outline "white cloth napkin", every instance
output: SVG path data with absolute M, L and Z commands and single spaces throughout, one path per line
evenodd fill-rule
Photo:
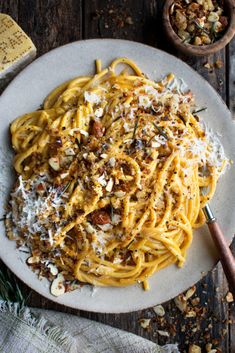
M 58 312 L 39 309 L 20 308 L 18 304 L 8 303 L 0 300 L 0 352 L 3 353 L 179 353 L 177 345 L 171 344 L 161 347 L 150 341 L 133 334 L 93 321 L 72 315 Z

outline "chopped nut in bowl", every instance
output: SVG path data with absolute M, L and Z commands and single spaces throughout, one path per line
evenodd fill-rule
M 234 0 L 166 0 L 163 12 L 163 18 L 165 30 L 168 37 L 175 46 L 185 54 L 201 56 L 211 54 L 223 48 L 232 38 L 235 32 L 235 11 Z

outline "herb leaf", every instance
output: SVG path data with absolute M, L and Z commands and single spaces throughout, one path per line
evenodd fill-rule
M 201 108 L 192 112 L 192 115 L 194 115 L 203 111 L 207 110 L 207 107 L 202 107 L 204 108 Z
M 196 25 L 199 30 L 200 28 L 200 30 L 208 35 L 210 35 L 210 33 L 205 29 L 195 20 L 191 21 Z
M 17 281 L 15 277 L 9 270 L 2 266 L 2 268 L 0 271 L 0 299 L 9 302 L 17 302 L 20 304 L 20 308 L 24 306 L 26 300 L 25 300 L 19 287 Z
M 159 134 L 163 136 L 166 140 L 169 140 L 169 137 L 168 136 L 161 127 L 157 125 L 153 122 L 154 127 L 158 130 Z
M 69 187 L 71 183 L 72 182 L 68 182 L 61 191 L 61 192 L 58 193 L 58 197 L 61 197 L 66 191 Z
M 133 133 L 132 139 L 135 140 L 135 137 L 138 126 L 139 120 L 139 116 L 137 116 L 134 128 Z

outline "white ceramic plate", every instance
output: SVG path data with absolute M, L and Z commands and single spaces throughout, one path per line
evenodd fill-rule
M 1 216 L 3 215 L 8 193 L 14 179 L 14 173 L 10 165 L 12 157 L 8 133 L 9 123 L 16 117 L 24 113 L 37 109 L 47 94 L 59 84 L 76 76 L 89 74 L 94 72 L 94 60 L 99 57 L 104 65 L 108 65 L 114 58 L 122 56 L 128 57 L 134 60 L 151 79 L 159 79 L 169 72 L 173 72 L 184 80 L 195 94 L 198 106 L 208 106 L 208 111 L 200 114 L 214 130 L 222 134 L 221 139 L 228 157 L 235 160 L 235 127 L 229 112 L 224 103 L 216 92 L 209 84 L 187 65 L 178 59 L 164 52 L 139 43 L 120 40 L 105 39 L 101 40 L 90 40 L 77 42 L 55 49 L 36 60 L 18 75 L 5 91 L 0 99 L 0 120 L 1 124 L 0 139 L 0 198 Z M 50 294 L 47 280 L 40 281 L 37 277 L 26 265 L 21 253 L 15 248 L 15 242 L 7 239 L 5 235 L 4 223 L 0 221 L 0 256 L 9 268 L 24 282 L 42 295 L 61 304 L 79 309 L 98 312 L 116 313 L 133 311 L 143 309 L 171 299 L 195 283 L 208 271 L 213 267 L 217 260 L 217 255 L 206 226 L 195 232 L 192 246 L 189 250 L 184 268 L 180 269 L 173 265 L 155 274 L 150 280 L 151 290 L 145 293 L 139 285 L 122 288 L 99 288 L 94 292 L 87 285 L 81 289 L 56 298 Z M 235 227 L 235 199 L 234 194 L 235 182 L 235 168 L 231 167 L 220 181 L 212 205 L 213 209 L 219 220 L 227 240 L 231 240 Z

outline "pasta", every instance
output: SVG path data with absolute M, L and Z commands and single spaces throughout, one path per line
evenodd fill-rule
M 191 243 L 193 229 L 203 225 L 204 219 L 202 208 L 213 197 L 218 179 L 227 162 L 223 149 L 216 136 L 211 133 L 197 116 L 192 92 L 186 88 L 184 82 L 170 74 L 161 81 L 155 82 L 146 77 L 132 59 L 118 58 L 107 68 L 103 69 L 100 60 L 96 61 L 97 73 L 93 76 L 81 76 L 62 84 L 49 94 L 40 110 L 20 116 L 11 125 L 12 144 L 16 154 L 13 162 L 18 178 L 11 194 L 6 224 L 8 237 L 17 241 L 18 246 L 27 246 L 31 254 L 27 262 L 42 275 L 54 281 L 60 279 L 60 294 L 71 289 L 73 283 L 87 283 L 99 286 L 126 286 L 141 282 L 145 290 L 149 289 L 148 278 L 157 271 L 176 262 L 180 267 L 184 265 L 187 250 Z M 202 194 L 202 189 L 208 190 Z

